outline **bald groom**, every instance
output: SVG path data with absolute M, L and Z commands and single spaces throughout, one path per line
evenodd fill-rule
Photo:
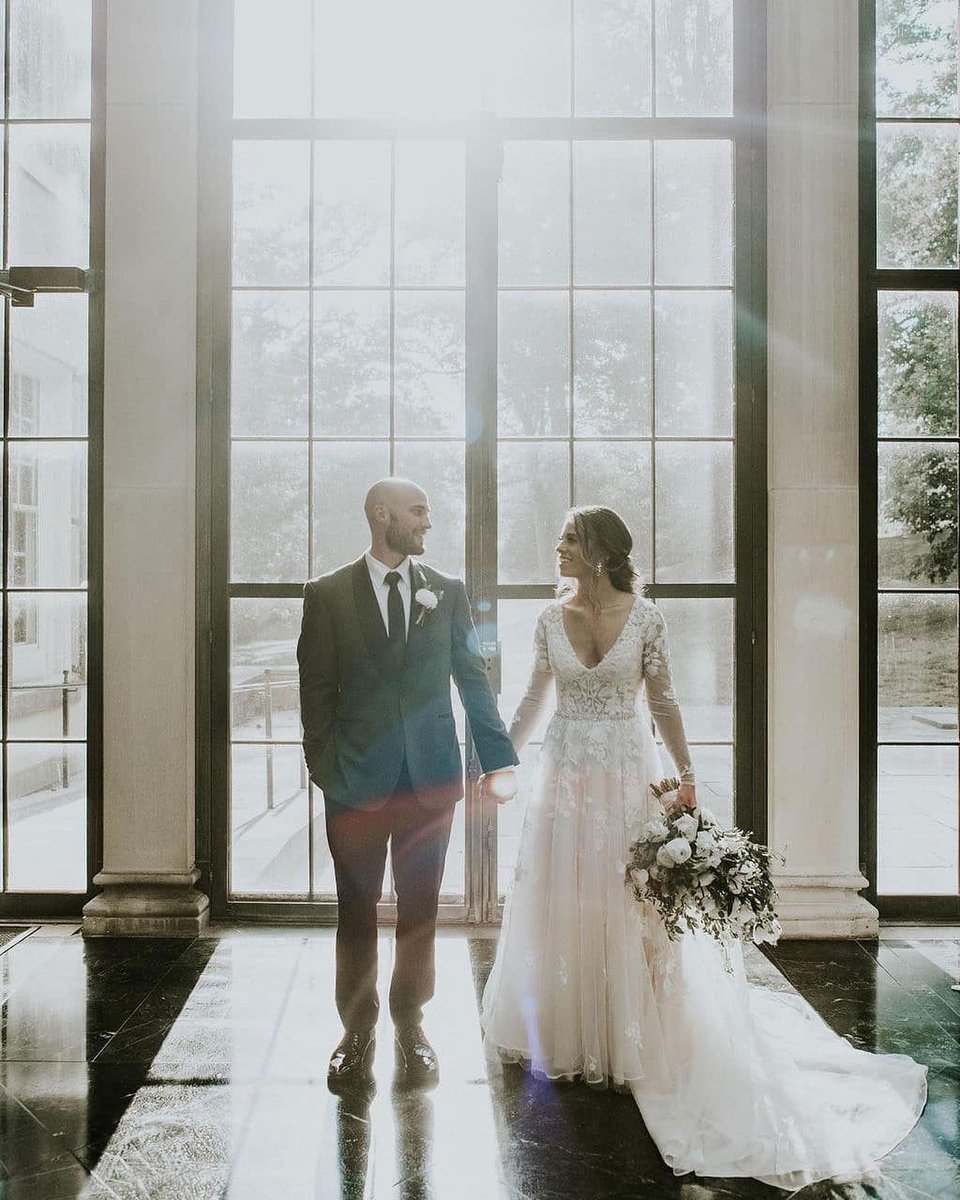
M 345 1032 L 330 1061 L 327 1081 L 334 1090 L 369 1082 L 379 1004 L 377 993 L 377 911 L 389 845 L 397 903 L 396 954 L 388 1000 L 394 1024 L 397 1082 L 424 1087 L 438 1079 L 437 1058 L 421 1027 L 423 1007 L 434 993 L 434 945 L 439 891 L 455 806 L 463 794 L 463 770 L 450 696 L 451 677 L 460 692 L 483 773 L 510 772 L 518 760 L 497 711 L 462 581 L 415 561 L 431 528 L 429 502 L 423 489 L 407 479 L 378 480 L 368 491 L 364 508 L 370 531 L 370 547 L 359 559 L 306 584 L 298 653 L 304 754 L 311 779 L 324 794 L 327 836 L 334 865 L 337 889 L 336 1002 Z M 498 788 L 498 796 L 511 791 L 510 779 Z

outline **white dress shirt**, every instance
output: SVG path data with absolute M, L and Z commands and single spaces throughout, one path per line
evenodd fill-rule
M 397 567 L 391 568 L 374 557 L 368 550 L 365 554 L 366 563 L 385 628 L 389 633 L 389 617 L 388 613 L 389 587 L 385 580 L 388 572 L 395 571 L 401 576 L 398 586 L 403 606 L 404 616 L 404 637 L 409 629 L 411 605 L 411 588 L 410 575 L 411 563 L 408 555 Z

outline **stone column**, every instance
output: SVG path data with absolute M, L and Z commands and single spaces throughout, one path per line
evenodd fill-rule
M 768 6 L 768 141 L 769 649 L 769 838 L 787 857 L 778 881 L 786 936 L 877 936 L 877 911 L 857 893 L 867 884 L 859 869 L 858 801 L 858 21 L 856 0 L 778 0 Z
M 198 53 L 200 0 L 125 0 L 107 5 L 106 220 L 104 454 L 104 869 L 93 881 L 105 890 L 85 906 L 83 928 L 87 936 L 127 934 L 196 934 L 208 920 L 208 898 L 195 890 L 194 819 L 194 646 Z

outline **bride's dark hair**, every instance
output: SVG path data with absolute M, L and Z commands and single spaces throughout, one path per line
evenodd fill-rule
M 575 506 L 567 514 L 567 519 L 573 523 L 581 552 L 588 562 L 607 571 L 610 582 L 616 589 L 626 593 L 642 593 L 644 585 L 632 559 L 633 539 L 626 524 L 617 512 L 606 506 Z M 564 578 L 556 590 L 559 597 L 573 591 L 573 585 Z

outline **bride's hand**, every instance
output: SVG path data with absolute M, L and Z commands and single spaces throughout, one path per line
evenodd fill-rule
M 697 806 L 696 791 L 695 785 L 690 783 L 683 783 L 678 790 L 676 801 L 670 805 L 667 810 L 668 816 L 684 809 L 694 810 Z

